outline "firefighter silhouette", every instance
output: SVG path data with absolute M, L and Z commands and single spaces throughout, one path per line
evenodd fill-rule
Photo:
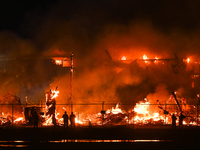
M 71 112 L 70 119 L 71 127 L 74 128 L 75 126 L 75 120 L 76 116 L 72 113 L 74 112 Z

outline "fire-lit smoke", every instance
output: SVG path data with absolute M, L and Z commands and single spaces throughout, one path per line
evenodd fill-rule
M 52 59 L 46 60 L 42 59 L 46 56 L 60 55 L 70 57 L 70 52 L 74 52 L 74 70 L 73 87 L 74 103 L 95 103 L 109 102 L 134 104 L 146 97 L 154 103 L 158 100 L 164 102 L 172 91 L 183 89 L 185 92 L 185 96 L 196 96 L 198 89 L 195 89 L 194 95 L 191 91 L 191 78 L 185 74 L 185 63 L 178 65 L 179 73 L 173 73 L 172 66 L 176 61 L 156 61 L 156 63 L 147 61 L 138 61 L 145 55 L 145 59 L 166 58 L 174 58 L 174 53 L 177 53 L 180 62 L 189 55 L 198 58 L 199 54 L 200 41 L 199 36 L 200 31 L 198 27 L 185 32 L 184 27 L 177 29 L 177 26 L 172 24 L 165 30 L 165 23 L 161 25 L 152 18 L 134 17 L 137 13 L 134 8 L 140 4 L 140 2 L 129 2 L 133 5 L 122 5 L 128 10 L 123 17 L 112 12 L 121 12 L 120 5 L 118 2 L 112 5 L 112 1 L 108 1 L 109 7 L 106 5 L 104 12 L 100 7 L 90 7 L 87 3 L 79 2 L 81 6 L 73 6 L 76 4 L 61 1 L 44 12 L 37 10 L 31 11 L 26 14 L 25 19 L 26 24 L 22 25 L 21 34 L 28 39 L 22 38 L 16 34 L 8 31 L 0 33 L 0 48 L 3 58 L 17 58 L 14 60 L 4 61 L 1 70 L 2 77 L 1 88 L 4 90 L 0 94 L 3 95 L 8 92 L 11 93 L 17 93 L 24 103 L 24 98 L 27 94 L 29 101 L 37 102 L 45 99 L 44 91 L 52 87 L 59 87 L 60 94 L 56 103 L 70 104 L 70 81 L 69 68 L 64 68 L 53 63 Z M 125 56 L 127 60 L 132 60 L 124 66 L 113 63 L 106 58 L 105 49 L 109 51 L 113 61 L 119 60 Z M 92 109 L 99 112 L 100 108 L 96 109 L 96 106 L 90 109 L 81 105 L 76 108 L 80 111 L 89 111 Z M 142 7 L 141 10 L 148 14 L 147 10 Z M 157 14 L 150 13 L 153 17 Z M 166 17 L 164 16 L 160 17 L 156 16 L 161 19 Z M 171 18 L 166 14 L 167 19 Z M 14 71 L 9 68 L 15 68 Z M 196 59 L 197 63 L 200 60 Z M 96 6 L 98 5 L 91 2 Z

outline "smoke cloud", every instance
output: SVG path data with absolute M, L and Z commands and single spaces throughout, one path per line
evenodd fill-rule
M 151 62 L 148 64 L 140 60 L 144 54 L 151 58 L 174 58 L 174 53 L 177 53 L 180 62 L 188 57 L 192 58 L 193 66 L 189 68 L 194 68 L 195 62 L 198 62 L 200 42 L 199 36 L 200 30 L 198 21 L 199 3 L 193 2 L 174 3 L 168 2 L 166 3 L 154 1 L 147 3 L 140 1 L 130 1 L 128 0 L 122 3 L 110 0 L 106 2 L 98 1 L 78 1 L 74 2 L 60 1 L 43 9 L 37 8 L 26 13 L 18 33 L 13 33 L 10 31 L 4 31 L 0 33 L 1 44 L 0 49 L 3 58 L 11 57 L 16 58 L 23 56 L 24 57 L 39 58 L 37 59 L 27 60 L 17 60 L 14 64 L 10 61 L 2 66 L 7 68 L 11 65 L 12 68 L 20 68 L 14 72 L 7 71 L 8 77 L 2 77 L 2 87 L 4 90 L 1 95 L 7 92 L 25 95 L 24 93 L 29 94 L 32 101 L 44 100 L 45 91 L 58 86 L 60 93 L 56 103 L 65 104 L 70 104 L 70 81 L 69 68 L 63 68 L 52 63 L 52 60 L 46 61 L 40 59 L 44 56 L 50 56 L 57 55 L 70 57 L 70 52 L 74 52 L 74 76 L 73 85 L 74 103 L 101 103 L 104 101 L 108 103 L 119 103 L 134 104 L 146 97 L 153 102 L 158 99 L 165 101 L 169 96 L 171 92 L 183 89 L 183 96 L 191 100 L 194 99 L 200 88 L 191 88 L 193 80 L 187 71 L 187 67 L 185 63 L 180 63 L 178 67 L 179 73 L 174 73 L 171 64 L 175 64 L 175 61 L 160 61 L 156 63 Z M 119 61 L 124 55 L 132 63 L 126 63 L 125 67 L 118 66 L 114 64 L 110 65 L 105 52 L 106 48 L 109 51 L 113 61 Z M 89 111 L 88 107 L 80 106 L 76 106 L 77 111 Z M 99 112 L 102 106 L 96 106 L 91 109 Z

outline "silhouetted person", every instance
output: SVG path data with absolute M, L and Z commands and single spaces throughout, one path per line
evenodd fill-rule
M 179 128 L 182 128 L 183 126 L 183 119 L 186 117 L 181 113 L 179 117 Z
M 176 122 L 177 118 L 174 114 L 173 112 L 172 119 L 172 129 L 176 129 Z
M 38 126 L 39 118 L 37 113 L 36 111 L 33 117 L 34 123 L 34 128 L 38 128 Z
M 71 112 L 70 119 L 71 127 L 75 127 L 75 114 L 74 116 L 73 112 Z
M 68 116 L 66 110 L 62 117 L 64 122 L 64 128 L 67 127 L 68 127 Z

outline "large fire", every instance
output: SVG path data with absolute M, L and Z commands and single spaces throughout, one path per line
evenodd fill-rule
M 165 114 L 162 107 L 158 105 L 157 106 L 155 110 L 155 105 L 151 104 L 147 99 L 144 99 L 136 104 L 132 110 L 127 112 L 121 109 L 119 104 L 116 104 L 116 106 L 111 108 L 111 109 L 106 110 L 104 116 L 100 113 L 94 114 L 87 114 L 85 118 L 81 117 L 80 119 L 76 117 L 76 121 L 75 119 L 77 125 L 86 126 L 91 125 L 95 126 L 108 125 L 121 125 L 132 124 L 136 125 L 155 124 L 162 125 L 167 124 L 171 124 L 171 117 L 174 112 L 178 118 L 178 116 L 179 112 L 176 107 L 178 106 L 175 104 L 174 105 L 169 107 L 167 111 L 169 111 L 169 114 Z M 50 114 L 44 113 L 45 114 L 40 116 L 41 118 L 39 119 L 43 120 L 41 125 L 44 126 L 50 126 L 54 125 L 53 121 L 52 121 L 54 116 L 55 117 L 57 125 L 62 126 L 63 124 L 63 119 L 60 114 L 59 112 L 55 111 L 55 116 Z M 23 124 L 27 124 L 27 122 L 24 117 L 21 117 L 13 116 L 13 118 L 11 114 L 6 114 L 2 113 L 1 121 L 1 125 L 9 125 L 13 124 L 18 125 Z M 184 120 L 183 124 L 191 125 L 195 125 L 197 124 L 194 118 L 189 120 Z M 181 107 L 186 109 L 185 114 L 186 114 L 189 108 L 184 105 L 184 106 Z M 52 91 L 52 93 L 59 93 L 58 91 Z M 173 98 L 171 97 L 168 99 L 170 100 Z M 55 98 L 53 94 L 52 98 Z M 163 110 L 159 109 L 162 108 Z
M 176 98 L 177 92 L 173 92 L 173 93 L 165 103 L 166 104 L 150 104 L 151 100 L 146 99 L 142 100 L 135 104 L 134 108 L 129 111 L 122 110 L 119 104 L 112 108 L 105 111 L 100 112 L 96 114 L 80 114 L 81 117 L 76 117 L 75 121 L 77 125 L 85 126 L 90 125 L 96 126 L 107 125 L 118 125 L 135 124 L 133 125 L 157 124 L 162 125 L 167 124 L 171 124 L 171 117 L 173 113 L 178 117 L 181 111 L 186 115 L 190 114 L 190 119 L 184 120 L 183 124 L 192 125 L 197 125 L 196 119 L 198 111 L 197 107 L 192 105 L 186 105 L 186 99 L 182 98 Z M 48 91 L 46 94 L 45 110 L 43 114 L 41 114 L 41 111 L 44 110 L 43 107 L 35 107 L 37 106 L 30 107 L 24 106 L 24 117 L 22 111 L 20 116 L 16 116 L 16 114 L 6 113 L 2 112 L 1 114 L 0 125 L 11 125 L 16 124 L 14 125 L 26 124 L 31 125 L 33 116 L 33 113 L 37 113 L 41 115 L 40 116 L 40 126 L 49 126 L 56 125 L 63 126 L 63 119 L 61 114 L 57 108 L 56 110 L 56 99 L 59 93 L 57 86 L 56 89 Z M 62 110 L 66 111 L 66 107 L 63 107 Z M 197 96 L 199 100 L 199 95 L 197 95 Z
M 76 116 L 75 120 L 77 125 L 83 125 L 81 126 L 92 125 L 96 126 L 105 125 L 118 125 L 135 124 L 133 125 L 157 124 L 162 125 L 167 124 L 171 124 L 172 120 L 172 114 L 175 114 L 177 118 L 181 112 L 185 115 L 190 115 L 190 119 L 184 120 L 184 124 L 191 125 L 197 125 L 197 117 L 199 117 L 198 112 L 198 107 L 195 105 L 187 105 L 185 99 L 176 99 L 176 91 L 168 100 L 166 100 L 165 104 L 160 104 L 149 103 L 152 101 L 146 99 L 142 100 L 135 104 L 134 108 L 128 111 L 122 110 L 118 104 L 110 109 L 94 114 L 80 114 L 81 118 Z M 62 115 L 56 107 L 56 99 L 59 93 L 56 86 L 56 90 L 51 90 L 46 93 L 45 109 L 42 107 L 34 107 L 36 106 L 31 107 L 23 106 L 23 111 L 20 116 L 12 113 L 7 113 L 1 112 L 0 125 L 9 125 L 13 124 L 17 125 L 22 124 L 28 124 L 32 122 L 33 113 L 38 113 L 40 118 L 39 119 L 41 126 L 49 126 L 56 125 L 63 126 L 63 120 Z M 148 64 L 150 59 L 145 55 L 141 58 Z M 156 56 L 155 59 L 151 59 L 156 63 L 158 59 Z M 121 60 L 126 60 L 126 56 L 122 56 Z M 66 107 L 63 107 L 61 112 L 66 111 Z M 185 60 L 187 63 L 191 62 L 189 58 Z M 60 61 L 56 61 L 56 63 L 60 63 Z M 43 110 L 44 114 L 40 114 Z M 197 95 L 197 96 L 199 100 L 199 95 Z

